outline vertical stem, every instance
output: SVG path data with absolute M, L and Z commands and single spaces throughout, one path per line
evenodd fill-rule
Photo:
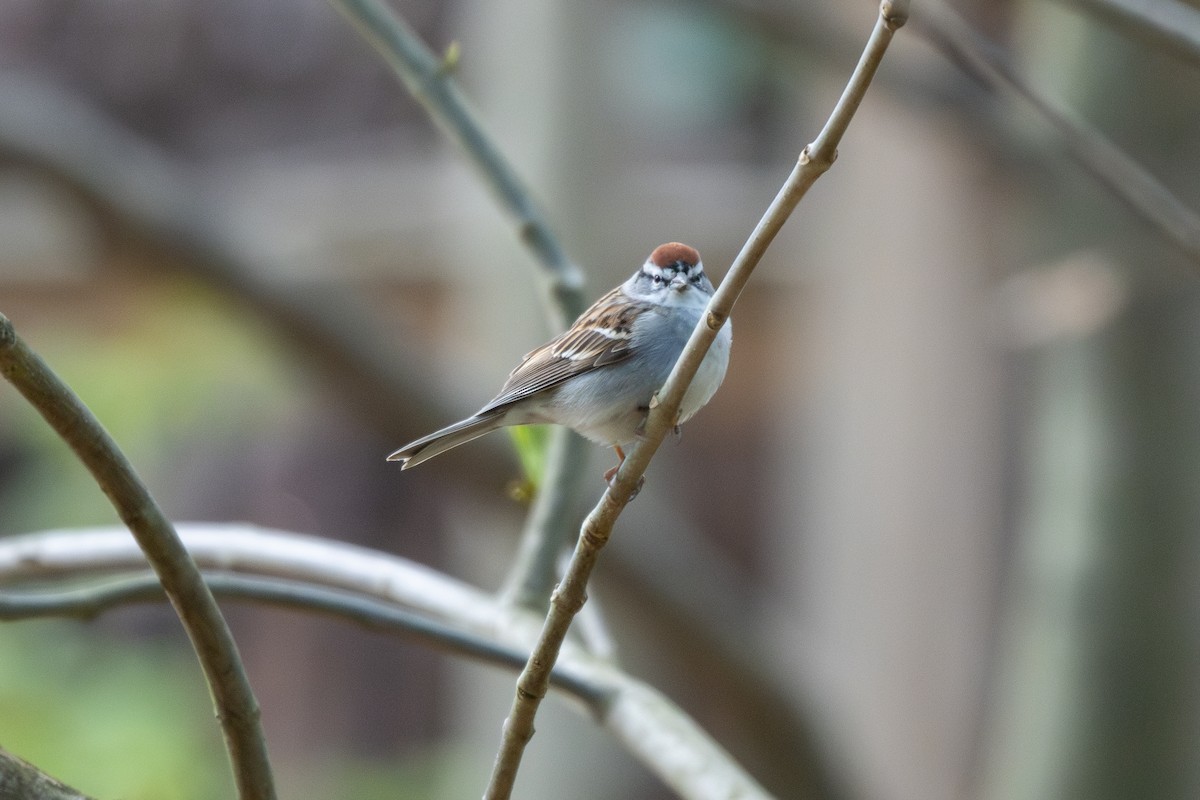
M 502 593 L 507 601 L 542 612 L 556 582 L 558 557 L 566 542 L 565 537 L 574 526 L 571 522 L 575 497 L 589 445 L 586 440 L 566 428 L 555 427 L 548 441 L 545 475 L 527 519 L 520 546 Z

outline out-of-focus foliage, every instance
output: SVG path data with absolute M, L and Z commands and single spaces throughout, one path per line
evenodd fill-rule
M 89 631 L 77 623 L 36 623 L 0 625 L 0 716 L 4 721 L 4 747 L 92 796 L 144 800 L 215 800 L 231 796 L 232 786 L 217 726 L 208 724 L 213 712 L 197 664 L 185 647 L 165 642 L 139 641 L 135 646 L 109 631 Z
M 265 437 L 265 429 L 285 422 L 298 403 L 285 363 L 264 330 L 212 294 L 191 282 L 169 282 L 141 287 L 135 301 L 125 303 L 108 327 L 81 341 L 70 328 L 59 332 L 31 321 L 25 336 L 109 430 L 154 492 L 174 474 L 166 460 L 179 457 L 179 445 L 193 441 L 214 451 L 244 442 L 250 433 Z M 0 424 L 15 446 L 33 454 L 33 462 L 18 473 L 0 502 L 0 531 L 23 531 L 111 522 L 116 515 L 85 470 L 46 424 L 11 390 L 0 401 Z

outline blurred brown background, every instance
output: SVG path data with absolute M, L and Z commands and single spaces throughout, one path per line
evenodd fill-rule
M 1200 295 L 1195 263 L 1080 169 L 1036 114 L 982 88 L 918 35 L 901 31 L 829 174 L 814 187 L 769 253 L 736 310 L 733 362 L 723 390 L 676 442 L 667 441 L 602 561 L 595 589 L 626 666 L 676 699 L 778 796 L 903 800 L 1197 797 L 1200 793 L 1200 613 L 1196 534 L 1200 513 Z M 518 467 L 501 433 L 403 475 L 382 457 L 407 440 L 471 412 L 494 393 L 517 358 L 548 336 L 525 251 L 474 175 L 346 22 L 319 0 L 39 2 L 0 3 L 0 308 L 106 423 L 174 519 L 243 520 L 380 547 L 494 588 L 511 558 L 524 509 L 505 492 Z M 460 42 L 459 80 L 587 274 L 589 300 L 626 277 L 661 241 L 696 245 L 717 280 L 840 94 L 876 14 L 872 3 L 437 1 L 394 4 L 437 51 Z M 468 797 L 484 786 L 513 676 L 325 621 L 259 609 L 232 607 L 285 797 Z M 128 609 L 89 624 L 20 623 L 0 628 L 0 743 L 87 792 L 123 798 L 223 797 L 230 787 L 201 682 L 174 621 L 163 609 Z M 1103 131 L 1190 205 L 1200 207 L 1200 84 L 1195 66 L 1071 6 L 1047 2 L 960 4 L 973 25 L 1006 49 L 1031 82 Z M 12 390 L 0 391 L 0 533 L 111 523 L 114 515 L 79 467 Z M 645 798 L 671 795 L 587 721 L 557 702 L 545 709 L 519 785 L 524 797 Z M 410 404 L 399 408 L 291 310 L 313 309 L 390 365 Z M 579 509 L 594 502 L 611 455 L 598 451 Z

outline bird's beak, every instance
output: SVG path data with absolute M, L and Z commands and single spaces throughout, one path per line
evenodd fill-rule
M 687 288 L 689 282 L 685 276 L 676 275 L 669 283 L 670 288 L 678 292 L 682 291 Z

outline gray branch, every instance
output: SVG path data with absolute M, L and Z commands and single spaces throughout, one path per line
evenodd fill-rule
M 399 615 L 387 623 L 381 621 L 401 604 L 424 618 L 425 631 L 449 648 L 450 632 L 477 657 L 502 666 L 512 666 L 500 652 L 528 653 L 541 617 L 520 607 L 498 605 L 491 596 L 429 568 L 389 554 L 339 542 L 247 525 L 180 523 L 175 527 L 197 563 L 204 569 L 277 578 L 305 586 L 293 600 L 317 597 L 320 589 L 332 590 L 337 601 L 324 610 L 340 613 L 366 597 L 382 603 L 389 610 L 385 615 L 367 614 L 372 623 L 404 626 Z M 675 704 L 647 685 L 567 641 L 556 669 L 564 692 L 576 685 L 583 709 L 622 742 L 631 754 L 687 800 L 723 800 L 730 797 L 765 800 L 770 797 L 735 761 Z M 123 528 L 47 531 L 0 539 L 0 586 L 7 586 L 11 603 L 14 585 L 29 582 L 66 581 L 145 569 L 145 558 Z M 499 648 L 490 651 L 482 641 Z M 442 625 L 429 625 L 430 618 Z
M 354 623 L 372 631 L 396 634 L 438 650 L 518 670 L 524 664 L 526 652 L 511 645 L 490 640 L 475 632 L 460 630 L 449 624 L 429 619 L 385 601 L 351 592 L 279 578 L 250 576 L 223 572 L 206 572 L 203 577 L 211 592 L 218 597 L 322 614 Z M 65 590 L 0 591 L 0 620 L 10 621 L 40 618 L 70 617 L 90 619 L 115 608 L 138 603 L 160 603 L 167 599 L 155 575 L 145 574 Z M 594 708 L 601 708 L 609 693 L 573 673 L 567 665 L 552 675 L 552 684 Z

